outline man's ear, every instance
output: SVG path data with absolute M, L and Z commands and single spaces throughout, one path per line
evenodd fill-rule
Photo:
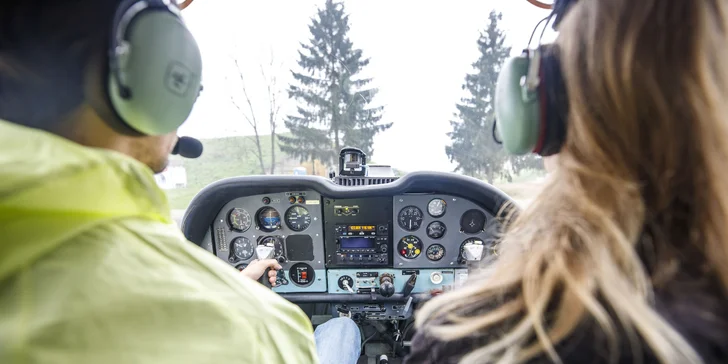
M 84 81 L 84 92 L 86 104 L 90 106 L 106 124 L 119 134 L 130 136 L 142 136 L 142 134 L 134 130 L 130 127 L 121 119 L 113 108 L 109 95 L 109 64 L 105 55 L 101 54 L 91 57 L 85 68 Z

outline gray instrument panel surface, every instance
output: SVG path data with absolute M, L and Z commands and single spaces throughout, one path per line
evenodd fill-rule
M 458 263 L 461 243 L 470 238 L 479 238 L 487 243 L 492 236 L 488 229 L 494 221 L 495 217 L 474 203 L 464 198 L 440 194 L 407 194 L 394 196 L 393 227 L 393 260 L 395 269 L 408 268 L 446 268 L 463 267 L 467 265 Z M 467 211 L 472 209 L 480 211 L 486 216 L 485 229 L 476 234 L 468 234 L 460 231 L 460 221 L 463 214 Z M 423 212 L 423 220 L 421 226 L 415 231 L 406 231 L 397 223 L 399 211 L 408 206 L 416 206 Z M 413 235 L 422 241 L 423 248 L 421 254 L 413 259 L 404 258 L 397 251 L 397 245 L 402 237 Z M 434 218 L 428 212 L 428 205 L 430 201 L 439 197 L 446 201 L 446 212 L 442 217 Z M 445 224 L 446 230 L 445 235 L 438 239 L 432 239 L 427 234 L 427 226 L 434 221 L 439 221 Z M 426 256 L 427 248 L 433 244 L 441 244 L 445 249 L 445 255 L 440 261 L 431 261 Z
M 293 261 L 286 261 L 283 265 L 283 271 L 287 273 L 291 266 L 298 262 L 308 263 L 315 270 L 324 269 L 324 258 L 323 223 L 320 193 L 313 191 L 293 191 L 289 192 L 249 196 L 237 198 L 225 204 L 216 217 L 212 231 L 215 254 L 220 258 L 236 266 L 249 263 L 256 258 L 254 254 L 249 260 L 229 262 L 231 242 L 238 237 L 246 237 L 256 246 L 261 237 L 274 236 L 282 236 L 284 247 L 282 251 L 286 252 L 286 237 L 293 235 L 308 235 L 312 238 L 313 252 L 313 260 Z M 311 217 L 311 223 L 305 230 L 298 232 L 291 230 L 285 222 L 286 211 L 293 206 L 305 206 Z M 260 230 L 257 223 L 257 212 L 264 207 L 273 207 L 279 213 L 281 221 L 281 229 L 270 233 Z M 228 214 L 234 208 L 243 208 L 251 215 L 252 225 L 246 232 L 241 232 L 231 229 L 228 220 Z M 303 195 L 306 200 L 303 204 L 291 204 L 288 199 L 291 195 Z M 220 229 L 224 230 L 226 249 L 221 251 L 218 237 Z M 264 197 L 270 198 L 271 202 L 266 205 L 262 201 Z

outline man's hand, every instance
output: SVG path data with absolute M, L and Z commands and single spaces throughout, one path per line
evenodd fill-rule
M 277 274 L 277 270 L 283 269 L 276 259 L 270 259 L 260 260 L 256 259 L 251 262 L 246 268 L 241 271 L 241 273 L 250 278 L 254 280 L 259 280 L 264 273 L 266 269 L 270 268 L 271 269 L 268 273 L 270 283 L 273 288 L 276 282 Z

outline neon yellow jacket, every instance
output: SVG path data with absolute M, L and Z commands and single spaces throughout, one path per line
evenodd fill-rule
M 48 133 L 0 121 L 0 363 L 56 363 L 60 364 L 139 363 L 171 364 L 200 363 L 317 363 L 311 324 L 300 309 L 205 251 L 187 241 L 171 219 L 165 194 L 157 187 L 150 169 L 135 160 L 118 153 L 84 147 Z

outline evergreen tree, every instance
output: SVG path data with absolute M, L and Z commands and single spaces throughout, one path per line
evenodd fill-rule
M 525 155 L 519 156 L 514 156 L 510 158 L 512 168 L 514 173 L 518 174 L 526 170 L 544 170 L 544 162 L 542 158 L 534 154 L 529 154 Z
M 510 179 L 510 175 L 504 168 L 504 164 L 509 158 L 492 136 L 493 124 L 495 120 L 494 109 L 495 90 L 498 75 L 502 65 L 510 54 L 512 48 L 504 46 L 505 36 L 503 31 L 498 27 L 498 23 L 502 18 L 502 14 L 492 11 L 489 16 L 489 22 L 487 28 L 481 32 L 477 43 L 480 54 L 479 59 L 471 65 L 475 71 L 466 75 L 465 82 L 462 87 L 469 95 L 461 99 L 456 106 L 455 120 L 450 122 L 454 130 L 447 135 L 451 138 L 452 145 L 446 147 L 446 152 L 450 160 L 457 163 L 456 171 L 461 171 L 465 174 L 481 178 L 486 178 L 489 183 L 493 183 L 495 177 L 501 173 Z
M 372 146 L 373 138 L 376 134 L 389 128 L 392 124 L 380 124 L 383 107 L 372 106 L 371 101 L 378 89 L 367 87 L 373 79 L 359 77 L 360 72 L 369 64 L 369 59 L 364 57 L 361 49 L 355 49 L 347 34 L 349 30 L 349 18 L 342 3 L 327 0 L 324 7 L 318 10 L 309 27 L 312 36 L 307 44 L 302 43 L 298 63 L 302 71 L 292 72 L 295 82 L 289 88 L 289 97 L 298 101 L 297 115 L 288 116 L 284 123 L 291 133 L 291 137 L 279 136 L 282 151 L 302 160 L 317 160 L 327 163 L 333 162 L 340 149 L 346 146 L 359 148 L 369 155 L 373 152 Z

